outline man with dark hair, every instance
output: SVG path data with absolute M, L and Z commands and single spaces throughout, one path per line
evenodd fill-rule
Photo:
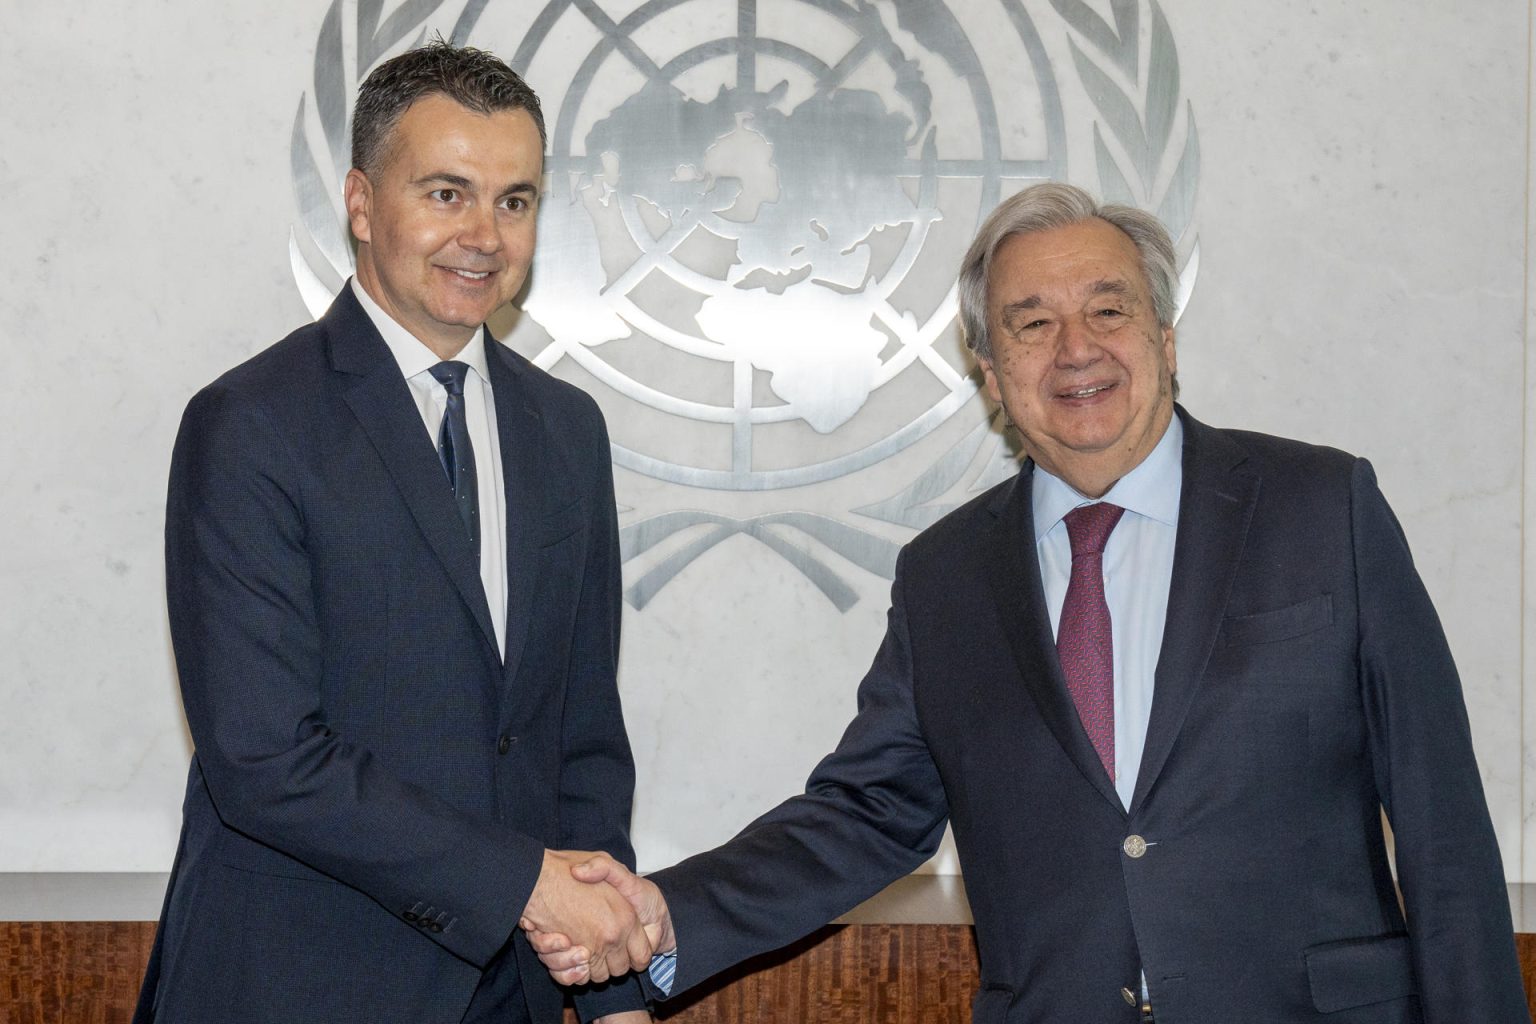
M 859 713 L 805 789 L 722 846 L 641 880 L 607 857 L 576 867 L 584 881 L 615 883 L 635 905 L 663 956 L 650 969 L 660 990 L 677 993 L 740 959 L 793 941 L 925 861 L 951 822 L 975 921 L 982 985 L 974 1003 L 975 1024 L 1303 1022 L 1505 1024 L 1528 1021 L 1500 859 L 1483 794 L 1457 674 L 1435 613 L 1368 462 L 1335 450 L 1202 424 L 1174 403 L 1175 252 L 1165 230 L 1146 212 L 1099 204 L 1074 187 L 1045 183 L 1010 197 L 985 222 L 960 269 L 961 318 L 992 398 L 1003 405 L 1030 459 L 1018 476 L 944 518 L 908 544 L 897 564 L 887 636 L 859 691 Z M 534 935 L 535 944 L 564 981 L 586 976 L 586 957 L 561 935 Z M 1383 809 L 1392 822 L 1404 919 L 1380 823 Z
M 182 833 L 136 1022 L 556 1023 L 564 1002 L 516 927 L 520 918 L 590 937 L 595 981 L 649 960 L 650 948 L 622 897 L 574 882 L 556 847 L 601 850 L 628 863 L 633 767 L 615 684 L 621 586 L 609 447 L 600 411 L 585 394 L 545 374 L 489 337 L 482 323 L 521 288 L 532 257 L 544 142 L 538 100 L 522 80 L 489 53 L 437 43 L 382 64 L 360 88 L 345 202 L 357 248 L 357 271 L 325 316 L 220 377 L 189 403 L 172 458 L 166 526 L 168 610 L 185 709 L 194 744 Z M 578 993 L 578 1012 L 609 1023 L 648 1021 L 638 985 L 627 979 Z

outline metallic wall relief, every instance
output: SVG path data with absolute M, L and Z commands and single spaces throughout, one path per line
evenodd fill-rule
M 318 316 L 353 266 L 338 196 L 347 161 L 347 112 L 358 81 L 381 59 L 434 33 L 500 52 L 540 91 L 551 135 L 538 250 L 529 288 L 502 335 L 537 363 L 590 389 L 608 412 L 625 515 L 622 533 L 631 604 L 641 608 L 692 562 L 739 534 L 782 556 L 843 611 L 858 599 L 837 562 L 888 578 L 904 539 L 1015 468 L 957 336 L 954 268 L 977 225 L 1001 198 L 1037 179 L 1067 179 L 1161 215 L 1181 243 L 1181 309 L 1199 267 L 1193 220 L 1200 159 L 1192 107 L 1183 97 L 1171 29 L 1156 0 L 950 0 L 695 0 L 503 2 L 406 0 L 384 18 L 381 0 L 333 0 L 317 42 L 314 86 L 299 103 L 291 145 L 300 224 L 290 235 L 290 262 L 307 306 Z

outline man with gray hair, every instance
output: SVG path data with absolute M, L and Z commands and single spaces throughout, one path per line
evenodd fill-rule
M 859 713 L 805 788 L 721 847 L 641 880 L 606 857 L 576 867 L 578 879 L 614 884 L 632 903 L 662 956 L 651 962 L 652 985 L 673 994 L 748 956 L 785 944 L 844 912 L 930 857 L 951 822 L 976 925 L 981 977 L 975 1022 L 1325 1022 L 1514 1024 L 1527 1018 L 1500 859 L 1481 787 L 1459 681 L 1436 615 L 1368 462 L 1333 449 L 1201 424 L 1175 403 L 1174 251 L 1165 229 L 1141 210 L 1099 205 L 1078 188 L 1044 183 L 1006 200 L 985 223 L 960 269 L 961 319 L 992 398 L 1003 406 L 1029 458 L 1020 474 L 938 522 L 906 546 L 897 564 L 887 635 L 859 692 Z M 531 939 L 559 981 L 580 979 L 585 949 L 535 928 Z M 1383 809 L 1394 831 L 1399 902 L 1381 822 Z

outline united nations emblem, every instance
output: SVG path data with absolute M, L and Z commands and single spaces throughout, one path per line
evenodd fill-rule
M 539 91 L 551 134 L 537 252 L 528 291 L 493 329 L 539 365 L 586 388 L 603 404 L 613 435 L 630 603 L 640 608 L 696 559 L 730 537 L 746 534 L 786 558 L 842 611 L 858 599 L 839 562 L 890 578 L 901 542 L 1016 466 L 957 336 L 954 274 L 971 234 L 1000 199 L 1037 179 L 1073 180 L 1112 200 L 1153 210 L 1168 224 L 1182 252 L 1181 309 L 1198 269 L 1198 242 L 1192 227 L 1199 158 L 1193 112 L 1182 96 L 1171 28 L 1156 0 L 951 0 L 691 0 L 510 2 L 407 0 L 384 18 L 382 0 L 333 1 L 317 43 L 314 87 L 300 102 L 291 140 L 301 225 L 290 235 L 290 264 L 309 308 L 318 316 L 353 269 L 338 187 L 347 169 L 347 116 L 357 84 L 378 61 L 433 34 L 497 51 Z

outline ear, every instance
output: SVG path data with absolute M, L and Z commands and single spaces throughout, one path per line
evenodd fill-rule
M 347 174 L 344 185 L 344 201 L 352 234 L 359 243 L 369 243 L 371 239 L 371 212 L 372 186 L 365 174 L 359 168 L 352 168 Z
M 1175 332 L 1173 327 L 1162 328 L 1163 342 L 1163 352 L 1170 376 L 1177 372 L 1177 360 L 1175 340 Z
M 977 362 L 983 373 L 986 392 L 995 403 L 1002 404 L 1002 395 L 999 383 L 992 360 L 977 356 Z

